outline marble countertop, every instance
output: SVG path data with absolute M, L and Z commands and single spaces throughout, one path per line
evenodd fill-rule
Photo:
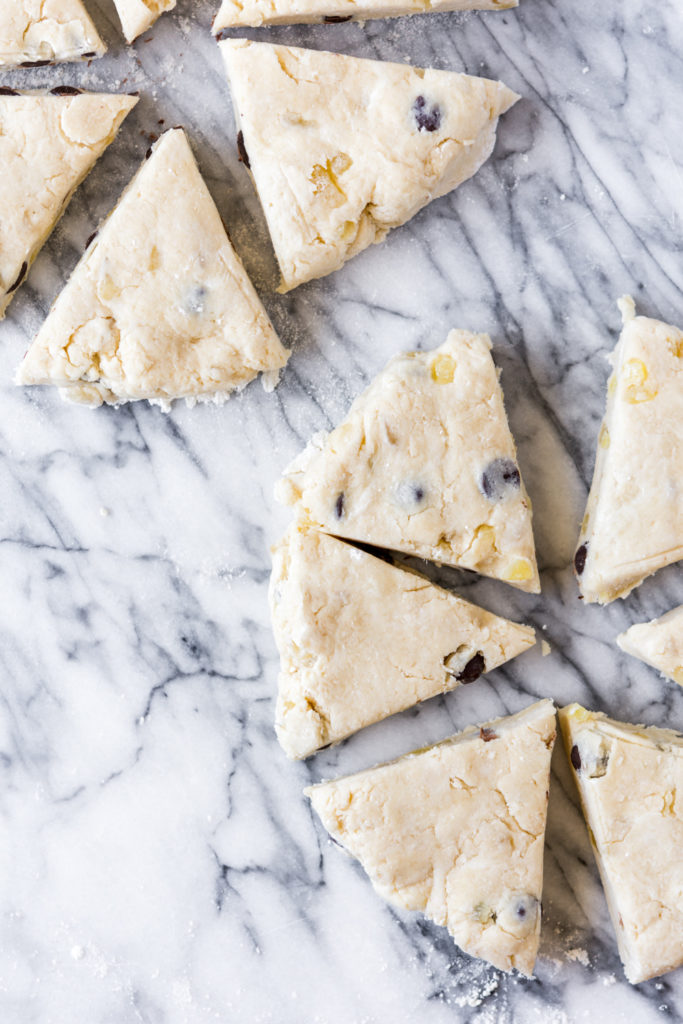
M 89 7 L 111 50 L 93 64 L 1 73 L 0 84 L 140 90 L 140 103 L 75 198 L 0 325 L 0 679 L 0 1019 L 3 1024 L 266 1024 L 625 1022 L 683 1021 L 683 970 L 632 989 L 625 981 L 573 785 L 558 745 L 551 788 L 541 946 L 535 980 L 507 976 L 460 954 L 443 929 L 384 905 L 358 867 L 327 840 L 302 793 L 303 785 L 375 763 L 549 695 L 559 703 L 575 700 L 625 719 L 683 728 L 683 691 L 615 648 L 616 633 L 683 601 L 681 567 L 661 571 L 627 599 L 602 609 L 581 604 L 569 565 L 589 484 L 608 368 L 604 358 L 619 333 L 616 297 L 630 291 L 643 313 L 683 324 L 683 133 L 680 128 L 683 28 L 678 1 L 523 0 L 518 10 L 247 32 L 248 36 L 499 77 L 524 97 L 500 123 L 495 154 L 477 176 L 331 277 L 277 297 L 275 267 L 257 200 L 237 157 L 230 97 L 209 27 L 219 0 L 183 0 L 131 49 L 121 41 L 111 0 L 90 0 Z M 272 730 L 278 664 L 267 611 L 268 548 L 289 519 L 271 496 L 281 470 L 315 430 L 330 427 L 394 352 L 440 344 L 451 326 L 490 332 L 526 483 L 532 498 L 543 594 L 536 598 L 496 583 L 444 570 L 437 577 L 492 610 L 536 625 L 553 649 L 545 659 L 537 648 L 470 686 L 382 723 L 302 764 L 286 761 Z M 63 404 L 54 392 L 13 388 L 12 371 L 92 233 L 162 127 L 184 123 L 212 193 L 292 358 L 278 389 L 268 396 L 257 382 L 221 408 L 177 406 L 169 415 L 143 404 L 94 412 Z

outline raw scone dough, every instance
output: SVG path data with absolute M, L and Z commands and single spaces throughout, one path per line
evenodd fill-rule
M 0 165 L 3 171 L 3 183 L 0 192 L 0 320 L 33 261 L 65 209 L 73 193 L 114 138 L 121 123 L 137 102 L 137 98 L 125 95 L 83 94 L 47 95 L 10 93 L 0 94 Z
M 0 7 L 0 67 L 41 65 L 56 62 L 74 61 L 101 57 L 107 50 L 80 0 L 2 0 Z
M 507 971 L 514 968 L 529 976 L 533 972 L 540 934 L 544 843 L 551 753 L 555 737 L 555 711 L 552 702 L 545 699 L 515 715 L 475 727 L 434 746 L 373 769 L 313 787 L 305 791 L 330 835 L 360 861 L 378 893 L 397 908 L 422 911 L 436 923 L 446 926 L 460 948 Z
M 351 545 L 295 522 L 273 550 L 270 602 L 274 633 L 281 659 L 276 724 L 278 739 L 290 758 L 305 758 L 324 745 L 335 743 L 359 729 L 431 697 L 472 681 L 530 647 L 535 641 L 534 630 L 500 618 L 429 582 L 426 578 L 386 562 Z
M 176 7 L 176 0 L 113 0 L 120 19 L 124 35 L 128 43 L 132 43 L 139 35 L 151 27 L 160 15 Z
M 582 596 L 589 602 L 609 603 L 616 598 L 626 596 L 648 576 L 683 556 L 683 331 L 660 321 L 636 315 L 633 300 L 626 296 L 619 301 L 625 324 L 618 344 L 610 358 L 613 368 L 608 387 L 607 412 L 600 431 L 594 475 L 575 559 L 575 567 Z
M 222 400 L 229 393 L 243 387 L 260 372 L 270 373 L 264 380 L 268 385 L 288 359 L 228 237 L 181 128 L 162 135 L 78 264 L 17 371 L 17 384 L 56 384 L 66 398 L 92 405 L 147 399 L 166 407 L 174 398 Z
M 448 192 L 475 173 L 493 150 L 498 117 L 520 98 L 502 83 L 445 71 L 417 69 L 413 67 L 322 52 L 230 39 L 220 43 L 228 74 L 238 126 L 241 157 L 251 169 L 281 270 L 284 291 L 338 269 L 346 260 L 385 237 L 389 229 L 401 225 L 433 199 Z
M 497 372 L 491 357 L 489 336 L 453 330 L 443 345 L 434 351 L 407 353 L 394 358 L 354 403 L 343 423 L 330 433 L 317 435 L 286 470 L 276 495 L 284 503 L 295 504 L 314 526 L 328 533 L 497 577 L 533 594 L 540 591 L 532 531 L 530 505 L 516 461 L 515 445 L 508 426 Z
M 620 723 L 572 704 L 559 712 L 565 744 L 574 772 L 627 978 L 633 985 L 671 970 L 683 962 L 683 736 L 670 730 Z
M 624 633 L 617 637 L 617 643 L 621 649 L 660 671 L 663 675 L 683 686 L 683 604 L 658 619 L 648 622 L 634 625 Z
M 482 10 L 499 10 L 517 6 L 518 0 L 223 0 L 213 25 L 214 34 L 227 27 L 257 27 L 261 25 L 348 21 L 392 17 L 437 11 Z

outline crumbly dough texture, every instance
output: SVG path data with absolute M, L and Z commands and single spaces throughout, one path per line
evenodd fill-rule
M 575 561 L 580 590 L 585 600 L 603 604 L 625 596 L 656 570 L 683 558 L 683 387 L 683 331 L 673 326 L 635 314 L 634 300 L 627 296 L 619 300 L 625 324 L 619 341 L 610 358 L 613 368 L 608 387 L 607 411 L 599 435 L 595 469 Z
M 450 191 L 475 173 L 492 152 L 498 117 L 520 98 L 502 83 L 445 71 L 417 69 L 409 66 L 230 38 L 220 43 L 230 83 L 237 122 L 281 270 L 283 291 L 327 274 L 413 216 L 433 199 Z
M 0 192 L 0 320 L 38 253 L 64 211 L 73 193 L 114 138 L 122 121 L 137 102 L 137 98 L 125 95 L 83 94 L 77 95 L 27 94 L 0 95 L 0 164 L 3 170 L 3 183 Z
M 378 18 L 387 18 L 436 11 L 489 10 L 501 10 L 517 6 L 518 0 L 359 0 L 283 0 L 223 0 L 213 25 L 214 34 L 228 27 L 257 27 L 262 25 L 308 23 L 331 21 L 364 20 Z
M 683 604 L 658 619 L 649 622 L 636 624 L 616 638 L 621 649 L 659 670 L 661 674 L 683 686 Z
M 92 405 L 146 399 L 166 407 L 174 398 L 220 401 L 264 371 L 268 385 L 288 358 L 229 240 L 182 129 L 173 129 L 161 137 L 84 254 L 16 373 L 17 384 L 56 384 L 66 398 Z
M 160 15 L 175 8 L 177 0 L 114 0 L 125 37 L 128 43 L 132 43 L 139 35 L 151 27 Z
M 515 968 L 527 976 L 533 972 L 540 934 L 544 843 L 551 753 L 555 737 L 555 711 L 552 702 L 545 699 L 515 715 L 475 727 L 434 746 L 372 769 L 305 790 L 329 834 L 360 861 L 378 893 L 393 905 L 406 910 L 419 910 L 438 924 L 446 926 L 460 948 L 507 971 Z
M 532 533 L 530 504 L 516 462 L 515 445 L 507 423 L 502 394 L 487 335 L 454 330 L 441 347 L 432 351 L 406 353 L 393 359 L 352 406 L 344 422 L 330 433 L 317 435 L 287 469 L 275 493 L 282 502 L 296 505 L 302 515 L 324 532 L 421 557 L 443 564 L 474 570 L 536 594 L 540 590 Z
M 535 641 L 534 630 L 500 618 L 435 585 L 422 576 L 386 562 L 351 545 L 295 522 L 273 550 L 273 567 L 269 595 L 274 633 L 281 659 L 275 726 L 280 743 L 291 758 L 307 757 L 321 747 L 335 743 L 359 729 L 431 697 L 470 682 L 530 647 Z
M 0 7 L 0 67 L 75 61 L 100 57 L 106 52 L 106 48 L 80 0 L 2 0 Z
M 573 704 L 559 711 L 565 745 L 573 768 L 627 978 L 633 985 L 683 965 L 683 806 L 683 737 L 674 731 L 621 723 Z

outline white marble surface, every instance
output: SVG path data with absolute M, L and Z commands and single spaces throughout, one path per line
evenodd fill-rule
M 633 989 L 625 983 L 571 779 L 558 749 L 551 791 L 541 952 L 535 981 L 505 976 L 460 954 L 443 930 L 385 906 L 356 865 L 326 840 L 301 793 L 304 784 L 376 762 L 549 694 L 560 703 L 575 699 L 625 718 L 683 728 L 683 693 L 613 645 L 618 632 L 683 600 L 680 566 L 661 572 L 624 601 L 604 609 L 582 606 L 568 566 L 586 496 L 607 375 L 606 354 L 619 331 L 615 297 L 630 290 L 642 312 L 683 324 L 683 133 L 680 129 L 683 35 L 679 0 L 614 2 L 527 0 L 515 11 L 253 32 L 253 36 L 498 76 L 525 97 L 502 121 L 494 157 L 475 178 L 329 278 L 276 297 L 274 264 L 250 181 L 237 160 L 229 95 L 208 27 L 219 0 L 183 0 L 130 50 L 121 41 L 111 0 L 89 4 L 111 51 L 93 65 L 2 73 L 0 84 L 140 89 L 142 101 L 75 199 L 0 326 L 0 771 L 0 1021 L 4 1024 L 127 1024 L 441 1022 L 645 1022 L 683 1019 L 683 970 Z M 544 594 L 529 598 L 503 585 L 445 572 L 440 577 L 494 610 L 541 626 L 554 651 L 544 660 L 537 649 L 467 688 L 382 724 L 301 765 L 286 762 L 272 730 L 277 661 L 267 614 L 268 546 L 289 518 L 271 498 L 278 473 L 314 430 L 331 426 L 390 355 L 406 347 L 438 345 L 452 325 L 491 332 L 534 515 Z M 216 201 L 293 357 L 277 392 L 267 396 L 257 383 L 224 407 L 176 408 L 169 416 L 145 405 L 94 412 L 64 405 L 53 392 L 12 388 L 12 370 L 97 224 L 141 159 L 160 121 L 185 124 Z

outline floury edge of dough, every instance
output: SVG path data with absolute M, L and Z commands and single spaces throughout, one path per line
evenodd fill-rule
M 558 711 L 568 757 L 572 765 L 627 979 L 634 985 L 667 972 L 683 964 L 683 853 L 683 736 L 671 730 L 621 723 L 573 704 Z
M 106 47 L 80 0 L 2 0 L 0 7 L 0 67 L 36 65 L 84 60 L 100 57 L 106 52 Z
M 0 95 L 0 164 L 3 170 L 3 184 L 0 193 L 0 319 L 28 272 L 34 260 L 64 211 L 73 193 L 114 138 L 123 120 L 138 101 L 136 97 L 126 95 L 86 93 L 71 95 L 16 93 Z
M 468 954 L 484 959 L 503 971 L 517 970 L 526 975 L 532 975 L 540 936 L 544 846 L 551 753 L 555 738 L 555 710 L 551 701 L 545 699 L 512 716 L 474 727 L 436 745 L 375 768 L 306 789 L 306 793 L 330 835 L 361 863 L 377 892 L 391 904 L 404 910 L 420 911 L 438 924 L 446 926 L 457 944 Z
M 308 23 L 386 18 L 430 12 L 445 12 L 469 10 L 501 10 L 516 7 L 519 0 L 223 0 L 212 26 L 215 34 L 226 28 L 235 27 L 258 27 L 262 25 Z
M 532 529 L 531 509 L 518 466 L 514 442 L 507 421 L 489 336 L 454 329 L 440 348 L 425 352 L 410 352 L 394 357 L 353 404 L 344 422 L 328 434 L 315 435 L 305 450 L 290 464 L 276 490 L 276 497 L 285 504 L 295 505 L 299 514 L 323 532 L 424 558 L 438 563 L 473 570 L 536 594 L 540 591 Z
M 230 241 L 181 128 L 166 132 L 155 144 L 115 208 L 91 242 L 54 305 L 16 374 L 17 385 L 53 384 L 61 388 L 65 398 L 93 406 L 146 399 L 165 408 L 176 398 L 198 401 L 220 401 L 261 373 L 268 388 L 288 358 Z
M 664 322 L 636 315 L 633 300 L 626 296 L 619 301 L 624 323 L 620 339 L 610 358 L 613 369 L 609 382 L 606 414 L 599 433 L 595 469 L 574 563 L 581 593 L 586 601 L 604 604 L 625 597 L 651 574 L 683 557 L 683 331 Z
M 385 237 L 389 230 L 406 222 L 432 200 L 452 190 L 474 174 L 493 150 L 498 117 L 520 98 L 500 82 L 449 72 L 230 38 L 220 43 L 230 84 L 243 160 L 251 170 L 281 271 L 283 292 L 338 269 L 345 261 Z
M 683 604 L 659 618 L 649 622 L 636 624 L 617 637 L 617 643 L 621 649 L 656 669 L 664 676 L 683 686 Z
M 175 8 L 177 0 L 113 0 L 121 22 L 123 32 L 127 42 L 131 43 L 141 34 L 151 27 L 160 15 Z
M 269 595 L 274 633 L 281 659 L 275 727 L 280 743 L 291 758 L 306 758 L 320 748 L 339 741 L 362 728 L 424 700 L 471 682 L 527 649 L 535 643 L 535 630 L 499 617 L 434 584 L 417 573 L 393 565 L 358 548 L 295 522 L 273 550 L 273 567 Z

